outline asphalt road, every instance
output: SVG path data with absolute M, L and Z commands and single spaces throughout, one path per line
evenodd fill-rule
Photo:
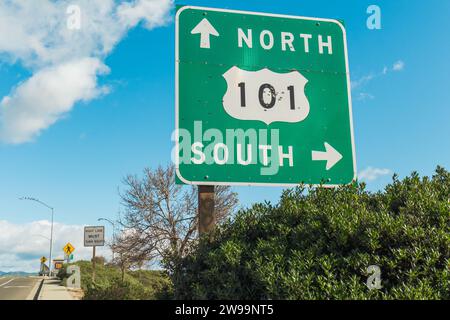
M 33 289 L 40 279 L 36 278 L 28 277 L 6 277 L 4 278 L 0 278 L 0 300 L 26 300 L 31 293 Z

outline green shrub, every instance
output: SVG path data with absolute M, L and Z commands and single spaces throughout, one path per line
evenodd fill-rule
M 105 264 L 106 265 L 97 264 L 95 282 L 92 281 L 92 263 L 87 261 L 79 261 L 74 263 L 80 267 L 81 275 L 81 285 L 84 292 L 84 300 L 142 300 L 169 299 L 173 298 L 172 287 L 171 281 L 165 272 L 153 270 L 143 270 L 129 271 L 125 274 L 124 281 L 122 281 L 120 269 L 117 266 Z M 58 275 L 62 280 L 64 285 L 68 276 L 65 271 L 64 267 Z
M 85 293 L 84 299 L 87 300 L 145 300 L 154 298 L 151 290 L 147 289 L 143 286 L 133 282 L 126 281 L 122 282 L 121 278 L 115 277 L 116 278 L 111 278 L 107 284 L 90 283 Z
M 234 219 L 217 229 L 212 240 L 202 239 L 192 254 L 179 262 L 172 276 L 174 283 L 175 297 L 179 299 L 450 299 L 450 209 L 449 205 L 450 185 L 450 175 L 445 169 L 438 167 L 433 178 L 421 178 L 415 173 L 401 181 L 395 175 L 392 183 L 381 192 L 373 193 L 365 191 L 364 183 L 334 189 L 301 187 L 284 192 L 279 203 L 274 206 L 268 203 L 255 205 L 247 210 L 240 211 Z M 381 290 L 369 290 L 366 285 L 368 276 L 367 267 L 371 265 L 378 265 L 381 270 Z
M 92 258 L 95 260 L 96 264 L 97 265 L 101 265 L 101 266 L 105 265 L 106 261 L 105 257 L 101 256 L 95 256 L 95 258 Z M 92 262 L 92 259 L 91 260 Z

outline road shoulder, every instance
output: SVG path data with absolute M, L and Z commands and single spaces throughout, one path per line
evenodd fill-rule
M 31 277 L 33 278 L 37 278 L 38 280 L 34 286 L 30 293 L 27 297 L 26 300 L 37 300 L 39 292 L 42 287 L 44 280 L 44 278 L 40 277 Z
M 67 288 L 61 285 L 61 280 L 57 278 L 53 278 L 49 279 L 45 279 L 39 296 L 38 300 L 76 300 L 69 292 Z

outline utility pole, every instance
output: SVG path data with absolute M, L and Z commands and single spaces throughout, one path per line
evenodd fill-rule
M 207 233 L 208 233 L 214 229 L 216 223 L 215 208 L 215 186 L 205 185 L 198 185 L 198 225 L 199 237 Z

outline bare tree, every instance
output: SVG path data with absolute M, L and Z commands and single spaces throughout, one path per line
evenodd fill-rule
M 149 261 L 155 258 L 180 258 L 188 254 L 197 235 L 198 220 L 197 215 L 197 188 L 193 186 L 184 186 L 175 184 L 175 166 L 169 166 L 165 168 L 160 167 L 154 171 L 146 167 L 142 178 L 132 175 L 127 176 L 123 182 L 126 188 L 125 192 L 120 194 L 125 210 L 119 223 L 125 231 L 116 241 L 115 252 L 121 252 L 129 257 L 133 253 L 132 261 Z M 215 208 L 217 223 L 224 221 L 236 207 L 238 202 L 236 193 L 232 192 L 231 188 L 227 186 L 220 186 L 216 188 L 215 201 Z
M 146 259 L 149 259 L 150 257 L 145 256 L 139 251 L 139 247 L 135 244 L 133 240 L 133 236 L 131 236 L 125 232 L 118 236 L 117 236 L 114 242 L 111 247 L 115 252 L 115 256 L 113 262 L 121 271 L 121 280 L 123 283 L 126 271 L 135 268 L 140 268 L 145 263 Z

